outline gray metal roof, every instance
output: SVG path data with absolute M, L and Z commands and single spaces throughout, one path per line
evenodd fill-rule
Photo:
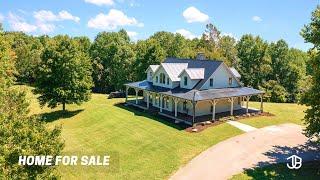
M 172 58 L 168 58 L 163 62 L 166 63 L 188 63 L 187 68 L 204 68 L 204 78 L 200 80 L 198 84 L 194 87 L 194 89 L 199 90 L 208 79 L 219 66 L 223 63 L 222 61 L 214 60 L 203 60 L 185 59 Z
M 157 86 L 153 86 L 152 82 L 149 82 L 145 80 L 146 81 L 142 81 L 124 84 L 127 86 L 144 90 L 148 90 L 148 91 L 160 93 L 166 95 L 175 97 L 192 101 L 198 101 L 214 99 L 220 99 L 232 97 L 246 96 L 253 95 L 263 94 L 264 92 L 259 90 L 247 87 L 226 88 L 218 89 L 200 90 L 202 91 L 196 90 L 191 90 L 178 87 L 173 89 L 166 88 Z
M 182 72 L 181 72 L 179 76 L 181 76 L 182 73 L 185 72 L 187 73 L 191 80 L 192 79 L 203 79 L 204 77 L 204 73 L 205 69 L 203 68 L 187 68 Z
M 231 72 L 235 77 L 240 78 L 241 78 L 241 76 L 239 72 L 233 67 L 231 67 L 229 68 Z

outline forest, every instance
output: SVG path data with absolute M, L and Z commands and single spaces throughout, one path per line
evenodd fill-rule
M 311 71 L 308 54 L 301 50 L 289 47 L 285 40 L 281 39 L 275 42 L 268 42 L 261 37 L 248 34 L 244 35 L 239 39 L 221 34 L 217 27 L 212 24 L 207 24 L 200 39 L 196 38 L 191 40 L 183 37 L 182 35 L 169 32 L 161 31 L 155 33 L 147 39 L 134 42 L 129 37 L 125 30 L 121 30 L 117 32 L 99 32 L 92 42 L 87 36 L 74 37 L 70 37 L 66 35 L 59 35 L 54 37 L 50 37 L 45 35 L 37 37 L 26 34 L 22 32 L 2 31 L 4 38 L 8 43 L 15 54 L 16 58 L 16 77 L 19 83 L 34 84 L 39 77 L 38 73 L 42 59 L 47 58 L 45 52 L 49 49 L 52 42 L 60 39 L 64 39 L 76 43 L 76 51 L 89 60 L 92 73 L 93 84 L 92 88 L 93 92 L 106 93 L 117 90 L 123 90 L 123 83 L 134 81 L 142 80 L 146 78 L 145 71 L 150 64 L 160 64 L 166 57 L 187 58 L 194 58 L 198 52 L 203 52 L 208 60 L 222 60 L 229 66 L 235 67 L 239 71 L 242 76 L 241 80 L 245 86 L 252 87 L 266 91 L 265 101 L 276 102 L 297 102 L 303 92 L 307 89 Z

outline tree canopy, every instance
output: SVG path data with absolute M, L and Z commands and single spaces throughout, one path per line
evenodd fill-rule
M 302 98 L 301 103 L 306 105 L 309 107 L 306 111 L 305 120 L 306 126 L 305 132 L 308 137 L 316 137 L 320 143 L 320 84 L 320 37 L 320 6 L 318 6 L 312 14 L 310 23 L 304 26 L 302 30 L 301 35 L 304 37 L 305 41 L 313 44 L 313 48 L 309 49 L 310 61 L 312 70 L 310 82 L 311 85 L 309 89 L 307 89 Z
M 93 85 L 91 76 L 92 72 L 92 67 L 89 56 L 79 48 L 79 42 L 67 36 L 57 36 L 49 41 L 42 54 L 41 61 L 37 71 L 36 87 L 35 92 L 40 95 L 38 98 L 43 107 L 46 103 L 49 107 L 54 108 L 59 104 L 63 104 L 63 110 L 65 110 L 65 104 L 72 104 L 74 103 L 79 104 L 85 101 L 89 100 L 91 89 Z

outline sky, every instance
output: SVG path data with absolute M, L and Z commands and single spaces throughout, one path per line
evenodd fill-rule
M 163 0 L 159 1 L 143 0 L 44 0 L 0 0 L 0 21 L 6 31 L 23 31 L 28 34 L 37 35 L 47 34 L 51 36 L 59 34 L 67 34 L 71 36 L 88 36 L 93 41 L 98 32 L 105 31 L 117 31 L 123 28 L 127 31 L 132 40 L 145 39 L 157 31 L 167 31 L 175 33 L 179 33 L 189 39 L 200 37 L 204 31 L 206 23 L 213 23 L 225 35 L 232 36 L 239 40 L 243 34 L 249 34 L 258 35 L 270 42 L 282 39 L 288 42 L 290 47 L 298 48 L 305 51 L 309 49 L 311 45 L 305 43 L 299 33 L 304 25 L 310 22 L 311 13 L 316 7 L 320 0 L 250 0 L 237 1 L 226 0 L 222 1 L 210 0 Z

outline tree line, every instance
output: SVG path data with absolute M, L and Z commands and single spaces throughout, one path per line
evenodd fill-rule
M 85 66 L 91 70 L 91 76 L 94 84 L 88 84 L 94 92 L 107 93 L 117 90 L 123 89 L 123 84 L 127 82 L 142 80 L 146 78 L 145 71 L 150 64 L 160 64 L 166 57 L 187 58 L 195 58 L 198 52 L 203 52 L 207 59 L 218 60 L 224 61 L 227 65 L 235 67 L 239 71 L 242 76 L 241 81 L 247 86 L 263 90 L 266 92 L 265 100 L 273 102 L 297 102 L 302 94 L 307 88 L 311 72 L 308 53 L 295 48 L 289 48 L 288 44 L 282 39 L 271 43 L 264 40 L 259 36 L 254 36 L 250 34 L 243 35 L 238 41 L 233 37 L 221 35 L 220 31 L 213 24 L 208 24 L 201 38 L 189 39 L 184 38 L 182 35 L 169 32 L 161 31 L 155 33 L 147 39 L 135 42 L 131 41 L 125 30 L 121 30 L 117 32 L 99 32 L 92 43 L 87 36 L 73 37 L 59 35 L 55 37 L 44 36 L 36 37 L 25 34 L 21 32 L 4 32 L 4 37 L 16 55 L 16 61 L 15 65 L 17 70 L 16 78 L 21 82 L 34 84 L 41 78 L 40 64 L 47 60 L 53 54 L 48 54 L 48 49 L 54 52 L 52 45 L 54 41 L 72 42 L 71 44 L 76 44 L 78 55 L 90 61 L 90 65 Z M 61 52 L 65 57 L 71 55 L 70 51 Z M 58 74 L 72 73 L 61 69 Z M 59 44 L 64 47 L 64 42 Z M 45 81 L 42 85 L 46 85 Z

